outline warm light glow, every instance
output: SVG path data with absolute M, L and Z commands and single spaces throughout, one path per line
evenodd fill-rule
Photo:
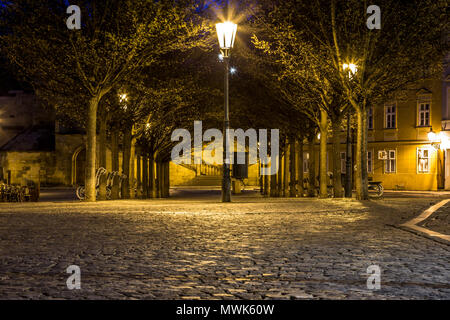
M 349 74 L 353 74 L 354 76 L 358 70 L 358 68 L 356 64 L 351 63 L 349 64 L 345 63 L 344 62 L 343 67 L 344 72 L 345 70 L 349 70 Z
M 233 48 L 236 34 L 237 30 L 237 24 L 235 24 L 229 21 L 225 22 L 216 24 L 216 29 L 218 37 L 220 48 L 224 50 L 228 50 L 232 48 Z
M 443 150 L 450 149 L 450 140 L 448 136 L 442 131 L 439 134 L 439 140 L 441 141 L 440 146 L 441 149 Z
M 436 141 L 437 136 L 435 132 L 430 129 L 430 133 L 429 131 L 428 136 L 429 141 L 434 142 Z
M 118 96 L 120 97 L 119 98 L 120 102 L 127 101 L 128 99 L 127 94 L 122 94 Z

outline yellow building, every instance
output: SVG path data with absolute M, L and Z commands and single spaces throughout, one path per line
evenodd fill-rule
M 369 111 L 368 153 L 367 162 L 369 179 L 376 181 L 381 181 L 385 189 L 394 190 L 414 190 L 423 191 L 450 190 L 450 76 L 446 75 L 443 80 L 429 80 L 408 89 L 406 93 L 380 106 L 374 106 Z M 345 161 L 346 157 L 345 136 L 343 131 L 341 138 L 341 173 L 345 174 Z M 329 145 L 327 160 L 328 171 L 332 171 L 332 161 L 331 145 Z M 304 171 L 307 173 L 309 153 L 305 148 L 304 161 Z M 315 148 L 316 173 L 318 174 L 318 146 Z
M 446 188 L 450 188 L 448 175 L 449 169 L 449 147 L 446 142 L 448 134 L 443 128 L 448 115 L 448 105 L 447 92 L 443 92 L 443 81 L 435 80 L 424 81 L 418 88 L 410 88 L 405 96 L 388 102 L 381 106 L 372 107 L 369 113 L 368 172 L 374 181 L 381 181 L 386 189 L 407 190 L 436 190 Z M 443 142 L 438 146 L 437 139 L 430 140 L 430 131 L 434 131 Z M 447 171 L 447 182 L 445 175 Z

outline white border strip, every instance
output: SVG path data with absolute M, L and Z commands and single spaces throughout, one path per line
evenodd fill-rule
M 418 224 L 426 219 L 432 214 L 443 206 L 450 202 L 450 199 L 446 199 L 434 205 L 425 211 L 417 217 L 401 225 L 401 226 L 413 229 L 417 231 L 422 232 L 432 237 L 437 237 L 445 240 L 450 241 L 450 235 L 447 235 L 432 231 L 428 229 L 421 227 L 416 224 Z

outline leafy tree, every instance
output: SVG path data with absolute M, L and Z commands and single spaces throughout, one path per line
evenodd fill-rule
M 194 1 L 110 0 L 105 1 L 85 0 L 78 3 L 82 12 L 82 30 L 68 30 L 64 22 L 67 17 L 65 0 L 40 1 L 26 0 L 18 0 L 12 3 L 8 1 L 4 2 L 0 36 L 1 49 L 8 59 L 33 86 L 37 94 L 45 97 L 57 106 L 59 101 L 71 101 L 66 105 L 70 105 L 74 102 L 85 102 L 85 112 L 87 141 L 86 197 L 88 201 L 95 201 L 95 158 L 97 113 L 100 100 L 117 85 L 129 78 L 141 67 L 155 63 L 161 55 L 174 50 L 183 50 L 195 46 L 204 46 L 208 41 L 207 32 L 209 27 L 195 12 Z

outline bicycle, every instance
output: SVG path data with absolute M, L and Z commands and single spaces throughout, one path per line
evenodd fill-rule
M 105 168 L 101 167 L 97 169 L 96 174 L 96 197 L 97 197 L 99 193 L 100 183 L 100 177 L 105 174 L 106 174 L 107 170 Z M 76 194 L 79 200 L 83 201 L 86 198 L 85 193 L 85 186 L 79 186 L 76 191 Z

